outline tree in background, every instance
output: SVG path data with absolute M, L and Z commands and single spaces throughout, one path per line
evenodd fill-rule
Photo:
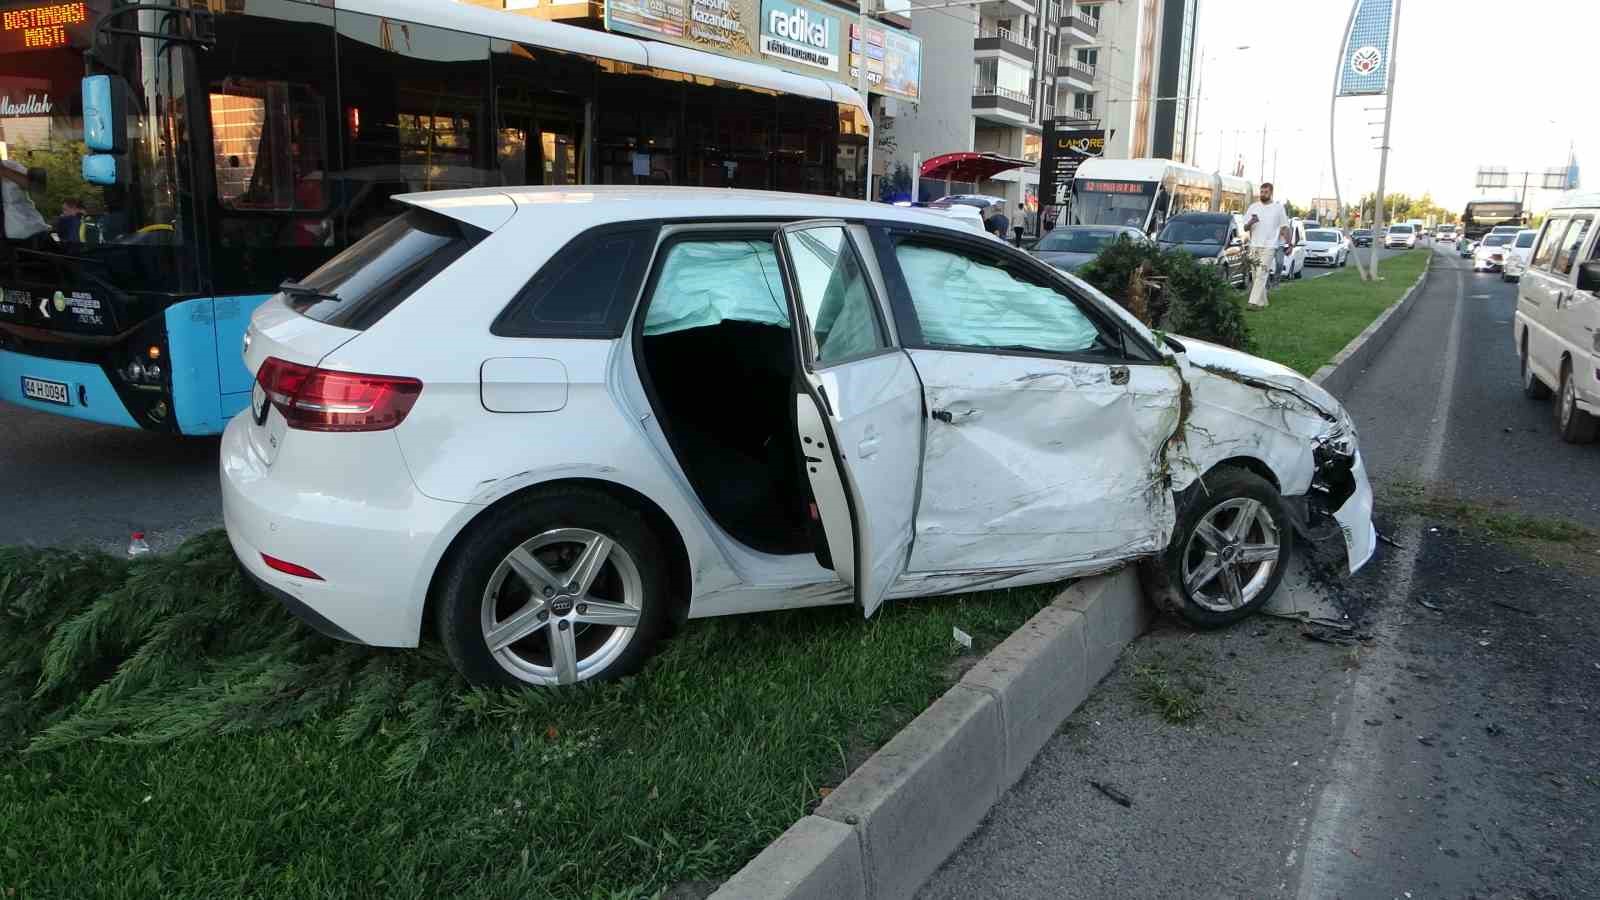
M 1305 218 L 1305 209 L 1296 205 L 1291 201 L 1285 200 L 1284 205 L 1287 215 L 1292 218 Z
M 35 147 L 23 144 L 13 145 L 10 149 L 10 157 L 31 168 L 44 169 L 45 181 L 43 188 L 32 192 L 35 204 L 47 221 L 53 221 L 60 214 L 63 201 L 70 198 L 88 205 L 91 211 L 98 212 L 99 189 L 84 181 L 81 172 L 82 158 L 87 152 L 86 145 L 80 141 L 67 141 Z

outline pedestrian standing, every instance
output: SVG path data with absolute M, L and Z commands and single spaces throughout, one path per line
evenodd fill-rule
M 1275 270 L 1278 246 L 1290 242 L 1290 220 L 1282 204 L 1273 201 L 1274 186 L 1269 182 L 1261 184 L 1258 202 L 1252 203 L 1246 214 L 1246 228 L 1249 234 L 1249 252 L 1253 274 L 1253 281 L 1248 306 L 1254 310 L 1268 307 L 1267 282 L 1271 272 Z

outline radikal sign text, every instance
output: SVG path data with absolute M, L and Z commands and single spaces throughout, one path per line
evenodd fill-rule
M 761 12 L 760 53 L 833 72 L 839 70 L 840 18 L 782 0 L 763 0 Z

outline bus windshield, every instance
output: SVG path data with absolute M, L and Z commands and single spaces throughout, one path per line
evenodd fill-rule
M 110 5 L 110 0 L 88 4 L 58 4 L 47 8 L 56 18 L 67 17 L 57 45 L 44 49 L 26 49 L 0 35 L 0 197 L 3 222 L 0 276 L 6 289 L 82 288 L 112 292 L 180 292 L 193 289 L 192 232 L 185 206 L 187 168 L 179 163 L 189 151 L 184 108 L 187 101 L 182 70 L 186 49 L 154 38 L 116 37 L 104 46 L 96 68 L 128 84 L 127 152 L 122 158 L 123 176 L 115 186 L 87 184 L 80 171 L 85 152 L 81 84 L 94 19 Z M 122 17 L 125 24 L 155 29 L 155 12 Z
M 1077 179 L 1072 204 L 1074 223 L 1079 224 L 1129 226 L 1143 229 L 1149 215 L 1157 187 L 1154 182 L 1116 181 L 1097 179 Z

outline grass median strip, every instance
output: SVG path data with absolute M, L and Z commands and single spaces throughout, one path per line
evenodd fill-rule
M 1379 261 L 1379 271 L 1384 280 L 1364 283 L 1353 265 L 1323 277 L 1287 283 L 1272 292 L 1268 309 L 1250 312 L 1248 319 L 1254 354 L 1280 363 L 1309 376 L 1326 364 L 1412 286 L 1425 267 L 1430 250 L 1417 249 Z
M 816 803 L 822 792 L 931 702 L 955 677 L 954 625 L 974 636 L 978 653 L 999 642 L 1054 596 L 1047 587 L 891 604 L 866 622 L 852 606 L 696 621 L 687 624 L 639 676 L 619 683 L 556 691 L 469 691 L 434 648 L 399 653 L 340 644 L 315 635 L 241 581 L 222 535 L 210 533 L 165 556 L 132 560 L 51 550 L 0 548 L 0 734 L 9 753 L 0 765 L 0 794 L 9 799 L 0 826 L 0 889 L 22 896 L 205 897 L 237 895 L 435 897 L 648 897 L 681 880 L 728 876 Z

